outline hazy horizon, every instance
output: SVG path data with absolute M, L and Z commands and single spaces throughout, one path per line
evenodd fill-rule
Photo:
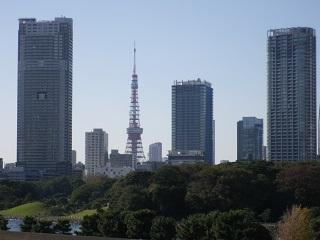
M 160 1 L 135 0 L 113 1 L 96 0 L 92 2 L 71 0 L 67 1 L 57 0 L 53 2 L 36 0 L 23 1 L 12 0 L 2 2 L 2 12 L 0 24 L 2 33 L 0 64 L 2 68 L 0 75 L 1 88 L 0 96 L 2 116 L 0 130 L 0 155 L 6 163 L 16 161 L 17 69 L 18 19 L 27 17 L 42 20 L 51 20 L 62 15 L 73 19 L 74 42 L 73 67 L 73 149 L 77 151 L 77 161 L 84 161 L 85 139 L 85 132 L 97 128 L 103 128 L 109 135 L 109 150 L 114 149 L 124 152 L 127 138 L 126 131 L 129 120 L 129 108 L 130 88 L 133 60 L 133 41 L 136 40 L 137 56 L 137 73 L 139 77 L 139 97 L 141 113 L 142 139 L 145 155 L 148 153 L 148 145 L 155 142 L 162 142 L 164 156 L 171 147 L 171 86 L 175 80 L 184 80 L 200 78 L 210 82 L 214 90 L 214 118 L 216 122 L 216 163 L 223 159 L 236 160 L 237 122 L 244 116 L 255 116 L 264 120 L 264 137 L 266 141 L 266 130 L 267 56 L 266 47 L 268 29 L 294 27 L 311 27 L 320 32 L 320 2 L 314 0 L 306 1 L 299 0 L 230 1 L 192 0 Z

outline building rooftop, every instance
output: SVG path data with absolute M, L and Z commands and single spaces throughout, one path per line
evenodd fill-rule
M 274 29 L 268 30 L 268 37 L 278 36 L 282 35 L 286 35 L 294 33 L 312 33 L 314 37 L 316 33 L 315 30 L 315 29 L 308 27 L 293 27 L 291 28 L 286 28 Z
M 175 86 L 180 85 L 205 85 L 209 87 L 211 87 L 211 83 L 208 82 L 204 80 L 202 80 L 199 78 L 195 80 L 189 80 L 183 81 L 185 80 L 179 81 L 176 80 L 174 83 Z
M 53 20 L 38 20 L 35 18 L 21 18 L 19 19 L 19 23 L 24 23 L 22 24 L 29 23 L 46 23 L 55 22 L 53 21 L 58 22 L 68 22 L 72 23 L 72 18 L 62 17 L 57 17 Z

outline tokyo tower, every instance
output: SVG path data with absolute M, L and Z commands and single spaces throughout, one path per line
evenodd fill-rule
M 139 113 L 140 113 L 138 98 L 138 76 L 136 73 L 136 49 L 134 45 L 134 61 L 132 78 L 131 87 L 131 91 L 129 119 L 129 126 L 127 129 L 128 139 L 127 137 L 126 151 L 124 151 L 128 154 L 132 154 L 133 162 L 133 168 L 135 169 L 138 162 L 142 162 L 145 161 L 145 157 L 142 144 L 141 135 L 143 132 L 143 128 L 140 127 L 140 117 Z

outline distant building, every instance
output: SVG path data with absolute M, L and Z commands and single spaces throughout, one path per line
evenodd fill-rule
M 215 165 L 215 120 L 213 120 L 213 134 L 212 132 L 213 136 L 213 154 L 212 159 L 213 157 L 213 162 Z
M 16 167 L 16 163 L 7 163 L 6 165 L 5 163 L 4 170 L 10 170 L 15 168 Z
M 317 116 L 316 70 L 316 30 L 306 27 L 294 27 L 292 28 L 268 30 L 268 87 L 267 122 L 268 160 L 277 161 L 301 161 L 316 160 L 317 145 L 317 124 L 316 122 Z
M 187 164 L 204 163 L 206 162 L 204 152 L 200 151 L 190 150 L 191 151 L 169 151 L 168 158 L 168 164 L 173 165 Z
M 6 179 L 12 181 L 23 181 L 27 180 L 26 177 L 26 173 L 23 167 L 15 167 L 8 169 L 5 171 Z M 30 180 L 32 180 L 31 178 Z
M 77 162 L 73 168 L 72 169 L 72 175 L 81 177 L 82 176 L 83 176 L 85 169 L 85 165 L 81 162 Z
M 72 150 L 72 167 L 73 169 L 76 165 L 77 161 L 77 152 L 74 150 Z
M 220 160 L 220 161 L 221 164 L 225 164 L 231 162 L 228 160 Z
M 71 170 L 72 124 L 72 87 L 73 23 L 71 18 L 60 17 L 52 21 L 38 21 L 34 18 L 27 18 L 19 19 L 18 46 L 18 93 L 17 116 L 17 167 L 23 167 L 26 172 L 28 180 L 33 180 L 38 178 L 70 174 Z
M 115 167 L 111 166 L 111 162 L 109 161 L 107 161 L 105 166 L 98 169 L 97 168 L 96 175 L 97 176 L 107 176 L 111 178 L 116 178 L 124 176 L 133 171 L 135 170 L 131 167 Z
M 214 132 L 213 109 L 213 90 L 210 83 L 197 79 L 198 80 L 180 81 L 176 81 L 172 88 L 172 153 L 183 152 L 202 152 L 205 161 L 210 164 L 214 164 Z M 198 156 L 192 158 L 197 160 Z M 169 162 L 170 160 L 170 153 L 169 155 Z
M 110 157 L 108 161 L 110 162 L 110 166 L 116 168 L 129 167 L 134 168 L 134 165 L 133 158 L 132 154 L 120 154 L 118 150 L 114 149 L 112 149 L 111 152 Z
M 263 146 L 263 151 L 262 160 L 266 161 L 267 159 L 267 147 L 265 146 Z
M 253 117 L 243 117 L 241 121 L 238 121 L 237 126 L 237 160 L 263 160 L 263 120 Z
M 3 170 L 4 165 L 3 160 L 3 158 L 0 158 L 0 171 Z
M 149 145 L 149 161 L 157 161 L 161 162 L 162 160 L 162 143 L 158 142 L 154 143 Z
M 84 171 L 85 169 L 85 165 L 81 162 L 77 162 L 75 166 L 75 169 L 82 170 Z
M 136 171 L 145 171 L 152 172 L 156 171 L 163 166 L 167 164 L 167 163 L 160 161 L 147 161 L 145 162 L 141 162 L 138 164 L 137 165 Z
M 101 168 L 101 167 L 105 166 L 108 152 L 108 136 L 106 132 L 101 129 L 92 129 L 94 130 L 90 132 L 86 132 L 85 137 L 85 167 L 86 175 L 91 176 L 95 176 L 96 174 L 96 170 Z

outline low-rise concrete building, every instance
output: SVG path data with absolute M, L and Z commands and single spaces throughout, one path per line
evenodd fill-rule
M 111 152 L 110 157 L 108 161 L 110 161 L 111 165 L 111 167 L 117 168 L 128 167 L 133 168 L 133 161 L 132 154 L 120 154 L 118 150 L 114 149 L 112 149 Z
M 168 158 L 168 163 L 171 165 L 190 164 L 203 163 L 205 163 L 205 156 L 203 151 L 193 150 L 187 150 L 185 151 L 169 151 Z

